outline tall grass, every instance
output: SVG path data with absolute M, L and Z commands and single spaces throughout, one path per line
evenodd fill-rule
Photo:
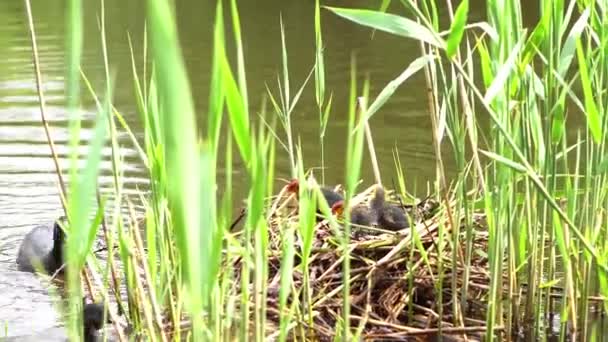
M 590 338 L 591 297 L 599 297 L 605 313 L 608 293 L 606 226 L 606 140 L 605 89 L 607 25 L 604 4 L 539 0 L 542 16 L 530 32 L 523 27 L 523 9 L 518 2 L 487 0 L 487 21 L 469 23 L 469 1 L 447 2 L 447 24 L 438 13 L 439 3 L 429 0 L 402 3 L 402 15 L 385 13 L 389 1 L 382 2 L 380 11 L 324 7 L 315 1 L 315 65 L 293 96 L 288 64 L 287 38 L 281 17 L 282 68 L 276 95 L 267 87 L 272 110 L 282 126 L 287 142 L 278 141 L 272 125 L 252 124 L 242 34 L 236 0 L 229 1 L 233 37 L 226 37 L 223 2 L 216 2 L 208 112 L 196 115 L 172 9 L 167 0 L 147 0 L 143 77 L 139 72 L 137 58 L 131 45 L 134 98 L 145 131 L 142 148 L 111 101 L 113 89 L 105 37 L 104 4 L 101 0 L 101 30 L 106 80 L 101 99 L 79 69 L 82 50 L 82 2 L 70 0 L 66 11 L 68 20 L 66 89 L 70 116 L 70 184 L 66 207 L 69 223 L 66 257 L 71 314 L 69 322 L 70 337 L 78 341 L 81 328 L 77 313 L 81 295 L 81 270 L 89 264 L 87 274 L 105 274 L 101 292 L 107 302 L 111 291 L 135 332 L 155 340 L 219 340 L 312 339 L 318 309 L 310 267 L 313 261 L 315 209 L 322 195 L 315 181 L 305 177 L 306 167 L 290 121 L 310 77 L 315 74 L 315 100 L 319 117 L 321 164 L 325 166 L 323 141 L 333 105 L 326 81 L 321 21 L 321 11 L 419 43 L 421 54 L 372 98 L 368 79 L 359 87 L 356 65 L 352 59 L 346 150 L 345 197 L 347 219 L 359 182 L 366 124 L 413 74 L 424 71 L 437 171 L 435 186 L 445 217 L 438 222 L 438 238 L 428 250 L 416 228 L 408 245 L 409 297 L 413 297 L 414 269 L 430 266 L 429 251 L 450 257 L 438 258 L 435 305 L 438 316 L 449 315 L 452 327 L 465 327 L 474 301 L 469 288 L 475 254 L 486 254 L 489 281 L 484 314 L 487 341 L 524 331 L 530 340 L 543 338 L 549 314 L 560 313 L 561 337 Z M 280 235 L 280 255 L 270 255 L 273 184 L 276 143 L 285 148 L 291 167 L 291 177 L 299 179 L 298 225 L 272 220 Z M 351 226 L 348 220 L 340 230 L 326 203 L 320 207 L 340 242 L 334 246 L 340 255 L 342 304 L 333 336 L 348 341 L 363 336 L 367 317 L 356 326 L 351 313 Z M 133 210 L 133 200 L 124 196 L 116 121 L 129 133 L 149 174 L 150 195 L 141 197 L 145 210 L 143 221 Z M 99 105 L 84 169 L 77 168 L 81 121 L 77 114 L 82 80 Z M 241 230 L 233 229 L 233 144 L 244 165 L 248 193 Z M 111 143 L 114 205 L 111 220 L 105 221 L 107 197 L 95 202 L 102 148 Z M 106 270 L 89 252 L 101 221 L 109 248 Z M 570 129 L 568 107 L 583 115 L 586 124 L 574 139 Z M 448 147 L 456 162 L 457 177 L 448 182 L 442 157 Z M 278 284 L 269 292 L 271 258 L 279 257 Z M 226 50 L 228 42 L 236 45 L 236 68 L 232 69 Z M 217 175 L 221 158 L 225 161 L 225 184 L 219 184 Z M 197 120 L 206 116 L 206 134 L 197 136 Z M 481 251 L 474 241 L 481 234 L 487 234 L 487 248 Z M 269 327 L 268 315 L 278 315 L 278 328 Z M 398 170 L 401 193 L 405 193 L 403 170 Z M 475 225 L 480 214 L 486 221 L 482 231 Z M 148 58 L 152 60 L 152 71 L 144 69 Z M 268 306 L 270 299 L 278 301 L 277 309 Z M 422 255 L 419 263 L 411 261 L 415 253 Z M 409 305 L 407 316 L 412 319 L 413 305 Z M 119 293 L 122 285 L 127 291 L 124 299 Z M 561 298 L 554 302 L 556 288 Z

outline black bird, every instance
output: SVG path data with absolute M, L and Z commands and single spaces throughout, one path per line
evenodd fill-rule
M 343 200 L 343 197 L 338 193 L 329 187 L 321 186 L 320 189 L 327 203 L 330 208 L 337 202 Z M 293 193 L 298 197 L 299 191 L 299 183 L 298 179 L 292 179 L 288 184 L 286 188 L 289 193 Z M 317 211 L 319 214 L 320 212 L 318 209 Z
M 378 220 L 377 222 L 379 227 L 384 229 L 393 231 L 407 228 L 409 225 L 407 218 L 402 208 L 400 207 L 386 202 L 385 197 L 385 193 L 384 188 L 380 185 L 376 185 L 376 198 L 378 210 Z
M 372 197 L 367 204 L 359 204 L 351 208 L 350 216 L 350 222 L 355 225 L 362 226 L 374 227 L 378 226 L 380 217 L 385 204 L 384 199 L 384 191 L 381 186 L 377 186 L 372 189 Z M 344 204 L 343 200 L 335 202 L 332 208 L 332 213 L 341 216 L 344 210 Z
M 379 226 L 385 229 L 394 231 L 404 229 L 409 227 L 409 223 L 402 208 L 398 206 L 386 203 L 385 202 L 378 222 Z
M 16 262 L 20 271 L 31 272 L 35 272 L 37 267 L 43 267 L 48 274 L 54 274 L 63 264 L 63 248 L 65 241 L 65 233 L 60 225 L 66 220 L 64 216 L 55 221 L 53 225 L 44 225 L 36 227 L 29 232 L 25 237 L 20 246 Z
M 368 204 L 360 204 L 351 208 L 351 223 L 355 225 L 364 226 L 374 226 L 393 231 L 407 228 L 409 225 L 405 214 L 401 208 L 391 204 L 386 203 L 384 190 L 382 186 L 376 185 L 372 190 L 372 197 Z M 332 207 L 332 213 L 341 215 L 343 211 L 343 201 L 337 201 Z
M 94 342 L 98 340 L 98 332 L 104 325 L 104 323 L 111 323 L 109 316 L 106 320 L 104 317 L 104 305 L 97 303 L 91 303 L 89 304 L 84 304 L 83 311 L 84 342 Z

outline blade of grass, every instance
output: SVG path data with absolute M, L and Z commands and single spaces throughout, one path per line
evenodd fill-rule
M 456 55 L 458 48 L 463 36 L 468 14 L 468 0 L 464 0 L 460 2 L 460 3 L 455 13 L 454 18 L 451 24 L 449 37 L 446 43 L 446 53 L 449 59 Z
M 250 138 L 249 119 L 246 115 L 247 112 L 244 106 L 244 100 L 240 93 L 227 60 L 224 55 L 221 62 L 222 72 L 222 81 L 226 98 L 226 104 L 233 133 L 242 158 L 248 168 L 250 168 L 251 156 L 251 145 Z
M 364 120 L 367 121 L 387 102 L 401 84 L 402 84 L 413 75 L 420 70 L 431 61 L 435 58 L 429 54 L 416 59 L 396 78 L 388 83 L 372 103 L 367 109 L 366 113 L 364 113 Z M 361 127 L 357 127 L 358 130 Z
M 412 20 L 403 17 L 378 11 L 368 10 L 342 8 L 323 6 L 337 15 L 361 25 L 370 27 L 382 31 L 404 37 L 411 38 L 422 41 L 437 47 L 442 48 L 445 46 L 445 42 L 435 35 L 425 27 Z
M 596 103 L 594 99 L 594 94 L 591 83 L 589 71 L 587 65 L 586 55 L 583 49 L 580 39 L 576 39 L 577 59 L 579 63 L 579 72 L 584 95 L 585 111 L 587 118 L 587 125 L 592 134 L 595 143 L 599 144 L 602 139 L 602 128 L 601 124 L 602 120 L 598 111 Z
M 202 321 L 203 305 L 201 300 L 202 276 L 200 267 L 203 256 L 201 246 L 203 242 L 200 224 L 201 194 L 190 189 L 200 189 L 200 165 L 197 148 L 196 125 L 190 88 L 177 39 L 177 33 L 172 10 L 166 0 L 149 0 L 147 6 L 152 42 L 152 53 L 160 99 L 163 105 L 160 115 L 165 146 L 165 164 L 167 179 L 168 198 L 172 221 L 176 236 L 177 248 L 181 255 L 180 261 L 183 265 L 182 272 L 187 285 L 188 295 L 187 307 L 191 314 L 195 339 L 201 339 L 204 331 L 204 325 Z
M 214 26 L 213 49 L 213 55 L 212 60 L 208 115 L 207 138 L 209 139 L 213 153 L 217 153 L 221 124 L 224 102 L 224 91 L 222 75 L 222 61 L 225 55 L 223 11 L 222 8 L 222 2 L 218 0 L 216 10 L 216 18 Z

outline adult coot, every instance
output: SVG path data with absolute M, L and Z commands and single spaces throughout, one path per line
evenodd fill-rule
M 66 221 L 65 217 L 61 217 L 51 225 L 46 225 L 38 226 L 33 229 L 27 234 L 22 242 L 18 252 L 17 261 L 19 271 L 34 272 L 41 266 L 48 274 L 54 274 L 63 264 L 63 248 L 65 240 L 65 233 L 60 226 Z

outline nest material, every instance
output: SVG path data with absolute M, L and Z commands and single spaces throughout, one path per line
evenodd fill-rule
M 485 321 L 467 318 L 472 316 L 469 311 L 483 309 L 486 305 L 472 305 L 485 296 L 488 289 L 489 278 L 486 258 L 473 253 L 466 293 L 468 309 L 460 306 L 464 268 L 464 247 L 453 250 L 449 241 L 443 241 L 442 256 L 438 256 L 438 228 L 441 223 L 449 230 L 451 220 L 460 223 L 460 219 L 449 220 L 445 210 L 432 200 L 426 200 L 406 208 L 414 219 L 412 227 L 393 233 L 380 233 L 354 229 L 349 247 L 351 262 L 350 280 L 351 326 L 362 329 L 362 337 L 367 340 L 389 340 L 422 341 L 433 340 L 441 326 L 442 338 L 457 341 L 461 337 L 476 339 L 485 333 Z M 308 267 L 314 320 L 313 326 L 301 321 L 306 328 L 306 340 L 330 340 L 334 338 L 342 317 L 343 299 L 343 253 L 339 238 L 326 219 L 317 223 Z M 279 195 L 271 207 L 269 218 L 269 256 L 268 319 L 278 325 L 280 317 L 278 304 L 282 243 L 285 232 L 295 233 L 296 249 L 295 266 L 301 262 L 300 255 L 302 244 L 298 232 L 298 218 L 296 201 L 292 194 L 288 199 Z M 296 268 L 293 274 L 294 289 L 299 289 L 305 286 L 301 268 Z M 368 201 L 372 187 L 352 199 L 352 205 Z M 476 234 L 473 248 L 487 245 L 485 234 Z M 454 269 L 457 273 L 457 297 L 452 294 L 453 286 L 451 273 Z M 442 257 L 442 288 L 438 286 L 440 273 L 438 260 Z M 442 298 L 443 307 L 438 307 L 440 293 Z M 299 290 L 301 304 L 306 301 Z M 284 229 L 290 226 L 295 229 Z

